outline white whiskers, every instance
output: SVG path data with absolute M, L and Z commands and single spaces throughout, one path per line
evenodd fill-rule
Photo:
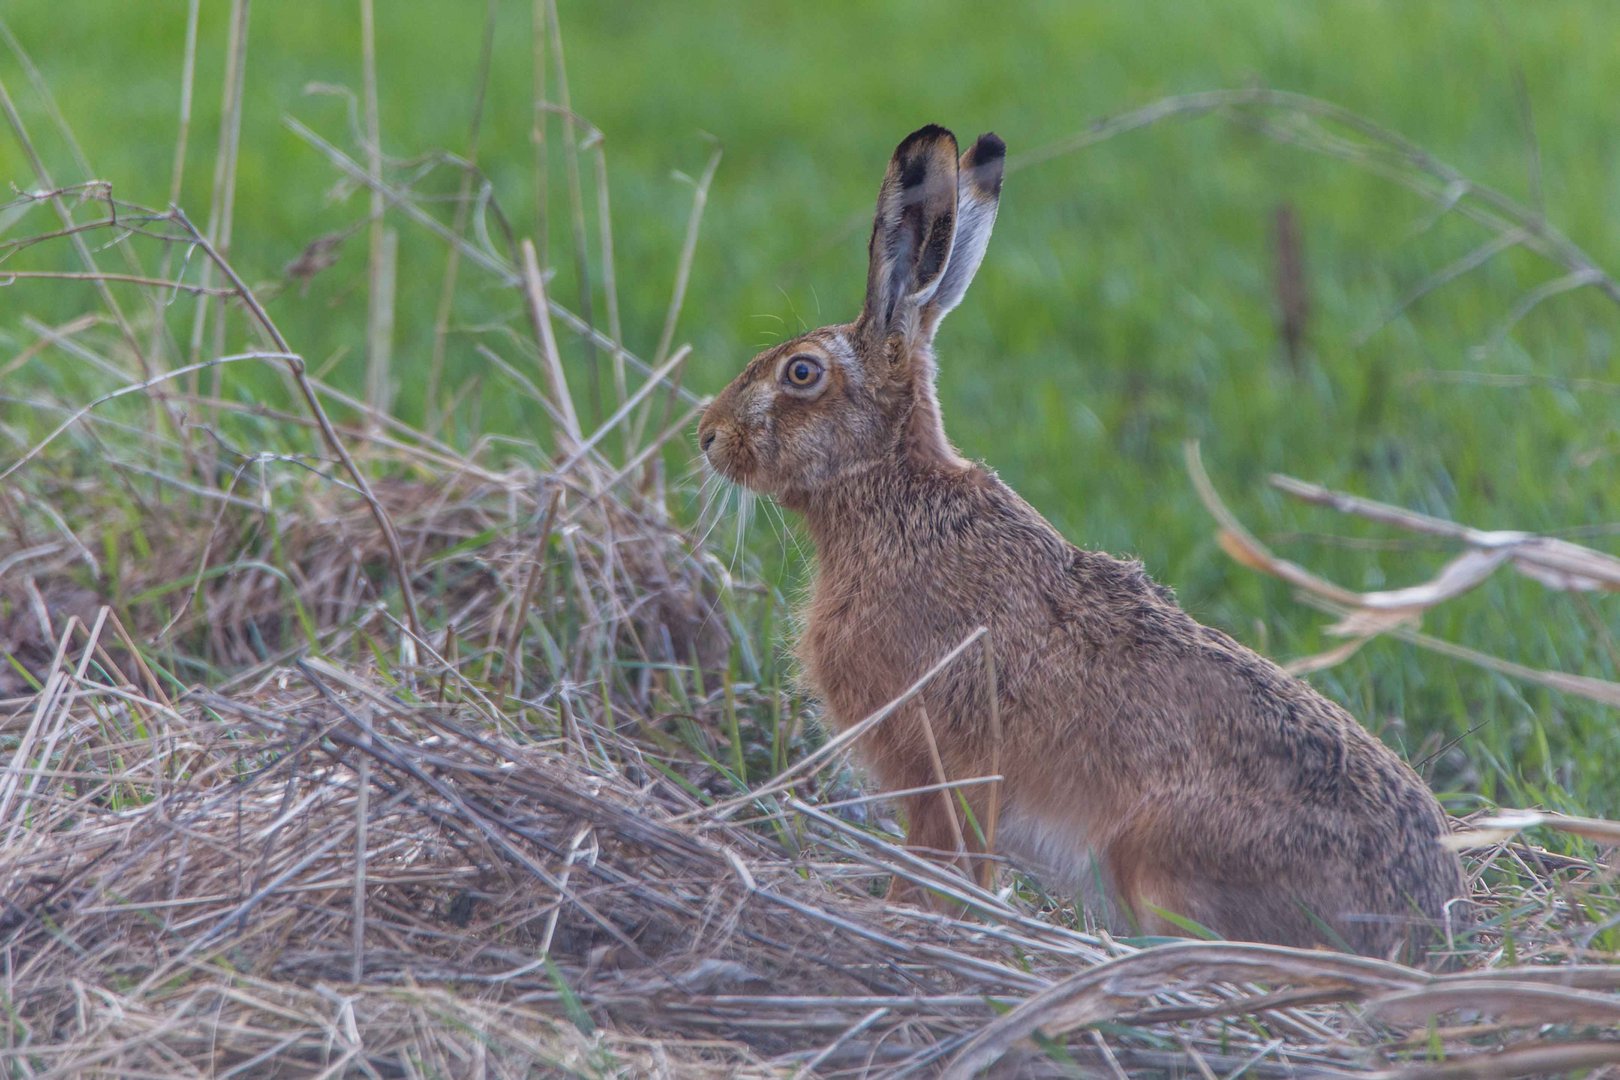
M 727 569 L 728 574 L 734 574 L 737 563 L 743 552 L 747 533 L 757 499 L 753 493 L 740 486 L 734 486 L 734 490 L 739 494 L 738 502 L 734 548 Z

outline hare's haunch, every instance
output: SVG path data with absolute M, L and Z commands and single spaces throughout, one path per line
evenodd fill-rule
M 934 332 L 941 318 L 959 303 L 983 257 L 996 215 L 1005 149 L 999 137 L 984 134 L 960 157 L 952 133 L 930 125 L 899 144 L 879 190 L 864 307 L 856 321 L 817 330 L 756 356 L 704 413 L 698 439 L 710 463 L 724 475 L 803 514 L 819 563 L 799 655 L 834 727 L 854 725 L 894 698 L 977 627 L 986 626 L 995 662 L 999 725 L 993 725 L 986 667 L 963 659 L 860 741 L 865 765 L 891 791 L 938 783 L 931 740 L 951 781 L 1002 772 L 1002 784 L 959 787 L 980 826 L 998 819 L 995 845 L 1016 861 L 1082 893 L 1099 917 L 1117 927 L 1173 933 L 1189 919 L 1226 937 L 1300 945 L 1323 943 L 1381 955 L 1426 940 L 1464 889 L 1459 861 L 1444 845 L 1445 815 L 1417 774 L 1338 706 L 1226 635 L 1195 622 L 1136 563 L 1077 549 L 992 473 L 960 456 L 945 437 L 935 390 Z M 956 817 L 956 801 L 931 793 L 906 797 L 909 846 L 968 859 L 980 854 L 981 832 Z

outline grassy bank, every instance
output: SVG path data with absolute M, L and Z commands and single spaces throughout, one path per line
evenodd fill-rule
M 1030 1074 L 1343 1071 L 1415 1076 L 1612 1066 L 1620 903 L 1613 881 L 1615 770 L 1614 454 L 1612 157 L 1601 9 L 1324 5 L 1293 12 L 1247 3 L 1164 21 L 1116 9 L 1039 6 L 993 20 L 963 12 L 692 8 L 676 19 L 602 5 L 562 9 L 570 103 L 606 136 L 547 110 L 537 175 L 532 50 L 545 56 L 547 98 L 561 101 L 555 35 L 531 35 L 530 6 L 378 5 L 375 158 L 358 20 L 348 8 L 257 9 L 235 30 L 244 94 L 229 105 L 230 11 L 198 5 L 192 121 L 176 154 L 187 10 L 105 8 L 68 51 L 52 45 L 60 12 L 25 2 L 4 13 L 16 45 L 0 74 L 13 114 L 0 168 L 21 191 L 0 209 L 0 757 L 6 1069 L 16 1075 L 282 1071 L 398 1075 L 902 1073 L 1003 1060 Z M 1289 661 L 1424 768 L 1457 814 L 1481 922 L 1448 928 L 1454 976 L 1316 954 L 1108 937 L 1010 870 L 988 894 L 896 849 L 891 817 L 823 741 L 785 657 L 800 551 L 768 512 L 750 530 L 690 472 L 692 411 L 759 345 L 855 303 L 870 196 L 892 142 L 922 119 L 1001 130 L 1016 152 L 996 241 L 973 295 L 942 334 L 943 395 L 952 430 L 1081 543 L 1140 553 L 1196 614 Z M 1295 355 L 1277 337 L 1274 228 L 1284 202 L 1300 226 L 1311 313 Z M 962 919 L 884 906 L 874 895 L 897 873 L 959 899 Z M 1265 482 L 1276 471 L 1382 501 L 1375 507 Z M 1587 549 L 1459 532 L 1453 523 L 1564 536 Z M 1257 83 L 1313 96 L 1186 94 Z M 1500 805 L 1585 815 L 1495 818 Z M 1363 639 L 1328 632 L 1350 606 Z M 475 154 L 468 118 L 487 83 Z
M 695 345 L 685 385 L 710 393 L 758 346 L 817 320 L 847 317 L 858 296 L 862 238 L 876 175 L 897 136 L 925 119 L 1001 131 L 1013 148 L 1015 170 L 986 272 L 943 334 L 943 401 L 963 449 L 988 460 L 1079 543 L 1139 554 L 1199 615 L 1284 658 L 1326 648 L 1319 618 L 1221 557 L 1179 460 L 1182 439 L 1200 437 L 1211 469 L 1239 510 L 1286 553 L 1357 589 L 1416 582 L 1446 555 L 1423 542 L 1360 530 L 1264 491 L 1263 476 L 1281 471 L 1475 525 L 1609 539 L 1615 508 L 1614 305 L 1588 288 L 1518 307 L 1568 270 L 1376 173 L 1264 136 L 1257 123 L 1295 124 L 1290 116 L 1181 115 L 1050 157 L 1037 151 L 1165 94 L 1255 83 L 1325 97 L 1370 117 L 1553 224 L 1605 267 L 1620 243 L 1609 205 L 1616 166 L 1609 109 L 1620 75 L 1604 58 L 1605 8 L 1331 4 L 1285 12 L 1258 2 L 1176 13 L 1046 4 L 1004 17 L 897 4 L 883 11 L 689 7 L 679 19 L 605 5 L 562 9 L 572 104 L 605 133 L 610 203 L 629 210 L 613 237 L 625 339 L 645 354 L 658 342 L 699 176 L 720 147 L 678 330 Z M 299 350 L 351 392 L 364 386 L 369 234 L 354 227 L 368 198 L 285 120 L 294 117 L 364 164 L 357 13 L 330 7 L 250 17 L 231 253 Z M 475 153 L 505 222 L 548 246 L 560 296 L 578 299 L 563 127 L 551 118 L 547 218 L 536 216 L 529 8 L 497 4 L 488 66 L 482 66 L 483 11 L 403 3 L 377 15 L 379 128 L 391 178 L 426 195 L 454 196 L 460 178 L 411 158 L 438 147 L 468 155 L 476 90 L 486 88 Z M 1463 739 L 1436 779 L 1448 790 L 1614 811 L 1614 791 L 1573 760 L 1620 762 L 1620 731 L 1602 710 L 1379 641 L 1318 681 L 1408 752 Z M 107 6 L 67 50 L 53 48 L 49 6 L 21 4 L 7 14 L 97 176 L 134 201 L 162 207 L 170 192 L 187 13 Z M 453 401 L 446 437 L 459 446 L 488 435 L 541 440 L 549 422 L 479 351 L 501 309 L 486 288 L 457 290 L 433 410 L 426 401 L 445 258 L 440 240 L 407 227 L 399 239 L 392 409 L 415 422 Z M 1429 616 L 1434 634 L 1541 667 L 1616 677 L 1615 613 L 1503 579 Z M 204 5 L 181 201 L 203 220 L 214 181 L 229 10 Z M 1311 305 L 1304 350 L 1290 363 L 1276 333 L 1273 222 L 1285 202 L 1299 221 Z M 85 177 L 16 66 L 12 91 L 57 178 Z M 29 287 L 8 291 L 8 341 L 20 348 L 19 316 L 70 317 L 83 294 Z M 563 340 L 588 417 L 611 407 L 606 364 Z M 762 528 L 751 541 L 773 580 L 792 580 L 799 556 Z M 587 250 L 597 251 L 595 161 L 584 155 L 579 183 Z M 287 278 L 285 268 L 322 237 L 335 264 L 313 278 Z M 1407 304 L 1483 244 L 1504 249 Z M 590 316 L 605 325 L 608 301 L 596 270 Z M 21 156 L 7 147 L 7 179 L 32 183 Z

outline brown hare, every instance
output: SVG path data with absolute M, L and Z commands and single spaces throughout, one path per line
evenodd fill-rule
M 997 672 L 999 741 L 992 725 L 986 666 L 963 656 L 859 741 L 863 762 L 887 790 L 937 784 L 931 739 L 949 779 L 985 776 L 1000 762 L 998 847 L 1018 862 L 1082 893 L 1099 918 L 1115 927 L 1172 934 L 1189 919 L 1228 938 L 1389 954 L 1430 935 L 1465 889 L 1459 861 L 1444 845 L 1446 816 L 1417 774 L 1338 706 L 1225 634 L 1197 623 L 1138 564 L 1075 548 L 991 471 L 963 458 L 946 439 L 936 398 L 933 339 L 941 318 L 958 304 L 982 260 L 997 212 L 1006 147 L 993 133 L 982 136 L 960 158 L 951 132 L 933 125 L 909 135 L 896 150 L 879 190 L 864 308 L 853 322 L 816 330 L 757 355 L 708 408 L 699 425 L 700 448 L 719 473 L 804 515 L 818 562 L 799 653 L 832 726 L 847 729 L 898 696 L 976 627 L 987 626 Z M 978 855 L 979 833 L 956 817 L 953 800 L 931 792 L 904 797 L 910 847 L 960 859 Z M 991 784 L 959 788 L 980 824 L 990 819 Z

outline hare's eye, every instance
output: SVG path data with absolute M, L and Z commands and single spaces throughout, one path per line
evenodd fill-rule
M 824 370 L 822 364 L 814 357 L 807 355 L 792 357 L 784 372 L 787 381 L 793 386 L 799 388 L 807 388 L 813 386 L 821 379 Z

